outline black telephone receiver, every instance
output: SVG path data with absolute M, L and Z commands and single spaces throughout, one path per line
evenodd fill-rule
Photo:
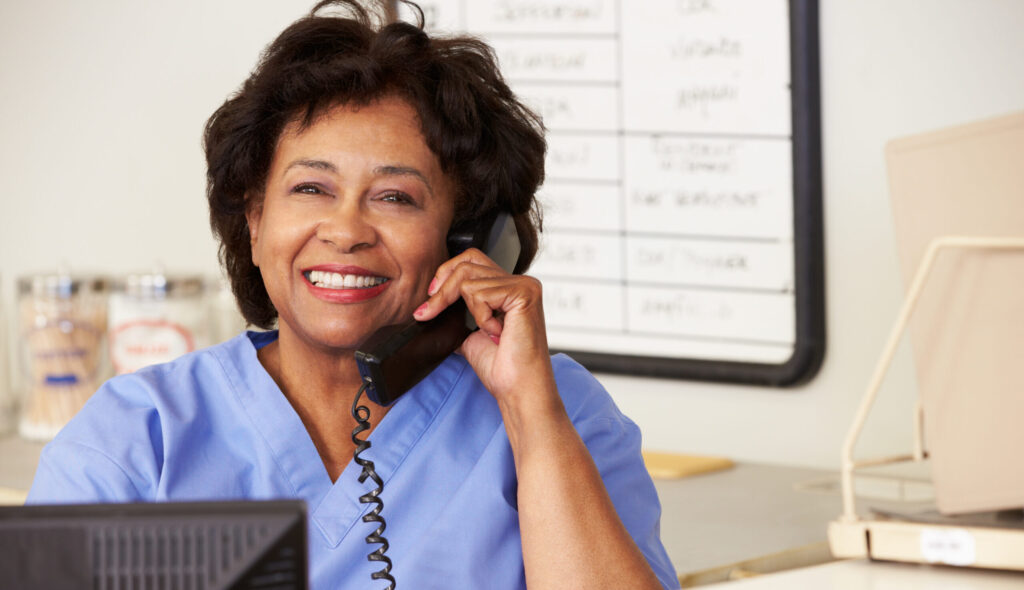
M 383 327 L 369 337 L 355 354 L 358 370 L 366 386 L 367 398 L 380 405 L 388 406 L 423 379 L 460 345 L 477 326 L 460 298 L 435 318 L 425 322 L 414 321 Z M 499 213 L 487 232 L 481 235 L 453 234 L 448 236 L 449 255 L 453 257 L 472 246 L 476 246 L 510 274 L 518 261 L 521 248 L 514 221 L 508 213 Z

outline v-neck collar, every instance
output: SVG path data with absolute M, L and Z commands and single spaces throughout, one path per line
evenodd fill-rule
M 237 364 L 221 361 L 236 386 L 236 394 L 249 417 L 266 442 L 279 469 L 297 495 L 306 501 L 310 511 L 310 519 L 321 532 L 330 547 L 336 547 L 370 505 L 359 503 L 358 498 L 372 489 L 372 481 L 358 482 L 361 467 L 351 460 L 333 484 L 301 419 L 257 358 L 257 350 L 277 339 L 277 331 L 264 332 L 247 332 L 237 338 L 227 352 L 227 357 L 237 359 Z M 374 462 L 376 471 L 386 484 L 397 472 L 405 458 L 436 419 L 468 365 L 462 357 L 451 355 L 430 376 L 399 399 L 378 423 L 368 439 L 372 446 L 360 455 Z

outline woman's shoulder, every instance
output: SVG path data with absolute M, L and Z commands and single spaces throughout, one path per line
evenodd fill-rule
M 238 392 L 244 385 L 239 374 L 253 375 L 251 363 L 256 363 L 256 342 L 246 333 L 231 340 L 187 354 L 172 361 L 148 366 L 107 380 L 44 449 L 40 465 L 43 475 L 37 475 L 32 498 L 38 501 L 67 497 L 93 501 L 104 500 L 153 499 L 161 476 L 165 457 L 171 449 L 191 448 L 209 435 L 209 426 L 222 418 L 238 415 L 243 405 Z
M 584 367 L 574 359 L 565 353 L 558 353 L 551 356 L 551 361 L 556 380 L 560 385 L 564 382 L 568 383 L 593 384 L 599 384 L 594 376 Z
M 603 419 L 632 424 L 620 411 L 609 393 L 593 374 L 579 363 L 564 353 L 559 353 L 552 356 L 551 360 L 557 386 L 567 412 L 574 423 L 597 419 Z

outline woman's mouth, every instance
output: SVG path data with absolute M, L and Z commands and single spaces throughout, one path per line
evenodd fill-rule
M 363 275 L 345 274 L 325 271 L 311 270 L 303 273 L 306 279 L 313 285 L 317 287 L 331 289 L 364 289 L 378 286 L 389 280 L 385 277 Z

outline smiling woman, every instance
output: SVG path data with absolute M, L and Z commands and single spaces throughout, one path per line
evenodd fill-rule
M 315 589 L 363 588 L 381 567 L 368 559 L 365 540 L 380 542 L 358 499 L 367 492 L 359 464 L 353 462 L 355 418 L 348 413 L 362 383 L 353 353 L 381 328 L 413 320 L 428 321 L 461 300 L 480 328 L 430 374 L 389 407 L 371 404 L 377 425 L 361 459 L 372 459 L 386 495 L 391 574 L 420 588 L 677 588 L 675 574 L 658 537 L 660 506 L 640 453 L 640 433 L 590 374 L 568 357 L 548 353 L 540 282 L 523 274 L 537 250 L 539 223 L 534 194 L 542 180 L 545 145 L 539 120 L 510 93 L 487 46 L 471 38 L 430 38 L 420 27 L 376 17 L 355 2 L 322 2 L 273 41 L 248 81 L 208 121 L 205 133 L 211 223 L 240 308 L 249 322 L 268 331 L 244 333 L 225 343 L 109 381 L 43 453 L 29 502 L 64 502 L 300 498 L 310 507 L 310 578 Z M 473 247 L 449 259 L 446 240 L 450 233 L 480 235 L 501 212 L 512 216 L 523 247 L 513 275 Z M 346 10 L 343 18 L 319 14 L 332 3 Z
M 425 143 L 413 108 L 401 98 L 388 96 L 362 107 L 335 106 L 303 129 L 295 122 L 285 128 L 273 157 L 261 202 L 251 205 L 247 215 L 253 262 L 259 269 L 279 319 L 279 341 L 261 350 L 262 355 L 277 354 L 278 344 L 307 349 L 306 356 L 316 350 L 351 359 L 356 347 L 379 327 L 406 321 L 423 301 L 434 270 L 447 258 L 445 237 L 453 219 L 454 192 L 437 159 Z M 359 387 L 358 375 L 353 382 L 337 384 L 340 389 L 353 391 Z M 315 271 L 321 278 L 316 284 L 309 279 Z

